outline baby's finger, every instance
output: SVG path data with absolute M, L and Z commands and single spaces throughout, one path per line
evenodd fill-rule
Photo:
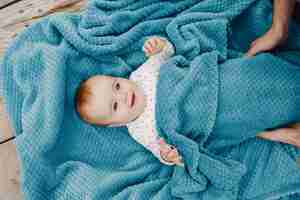
M 178 158 L 179 156 L 177 151 L 176 150 L 172 150 L 168 152 L 167 157 L 169 160 L 174 160 L 172 161 L 178 160 Z
M 148 50 L 144 47 L 143 46 L 143 50 L 146 56 L 149 56 L 149 54 Z
M 170 158 L 168 156 L 168 152 L 164 151 L 160 151 L 160 154 L 163 159 L 167 161 L 170 161 Z
M 158 43 L 158 38 L 154 38 L 154 40 L 153 41 L 155 46 L 158 46 L 159 42 Z
M 145 50 L 143 51 L 147 54 L 145 55 L 151 55 L 151 51 L 152 52 L 150 48 L 149 47 L 145 45 L 143 49 Z
M 142 48 L 144 52 L 147 52 L 148 51 L 145 44 L 144 46 L 143 44 L 143 48 Z
M 147 43 L 147 48 L 148 48 L 150 53 L 154 53 L 155 49 L 151 44 L 150 42 L 148 45 Z
M 167 154 L 169 151 L 164 145 L 160 145 L 160 153 L 167 156 Z
M 155 40 L 153 39 L 151 39 L 148 44 L 152 50 L 155 46 Z
M 148 43 L 145 45 L 146 47 L 149 51 L 150 53 L 152 50 L 152 45 L 151 47 L 150 43 Z

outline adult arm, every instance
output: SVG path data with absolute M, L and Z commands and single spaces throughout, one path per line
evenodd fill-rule
M 288 33 L 289 21 L 293 13 L 293 12 L 295 5 L 295 0 L 274 0 L 274 4 L 273 13 L 272 23 L 271 27 L 264 35 L 252 42 L 250 48 L 246 54 L 248 56 L 253 56 L 260 52 L 267 51 L 271 50 L 286 40 L 288 36 Z

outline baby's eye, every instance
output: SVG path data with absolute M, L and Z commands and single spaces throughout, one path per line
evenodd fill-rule
M 118 106 L 117 102 L 116 101 L 113 105 L 114 112 L 115 111 L 116 111 Z
M 116 90 L 119 90 L 120 88 L 120 84 L 118 82 L 116 85 Z

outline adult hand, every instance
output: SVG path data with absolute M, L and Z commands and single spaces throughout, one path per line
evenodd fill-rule
M 246 54 L 248 57 L 254 56 L 258 53 L 266 51 L 269 51 L 273 49 L 277 46 L 282 43 L 287 39 L 288 35 L 288 28 L 286 27 L 278 27 L 272 26 L 265 34 L 254 41 L 251 44 L 250 48 Z

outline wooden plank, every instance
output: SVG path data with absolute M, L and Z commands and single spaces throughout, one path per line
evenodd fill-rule
M 2 54 L 3 54 L 5 50 L 8 46 L 11 41 L 15 36 L 15 33 L 8 31 L 5 30 L 0 28 L 0 56 L 2 56 Z
M 0 145 L 0 164 L 1 162 L 0 169 L 0 200 L 21 200 L 20 183 L 20 171 L 15 145 L 11 142 Z M 7 118 L 4 111 L 3 105 L 0 99 L 0 137 L 2 142 L 4 138 L 11 137 L 12 132 Z
M 13 2 L 15 2 L 15 0 L 2 0 L 0 3 L 0 7 L 2 7 L 7 5 Z
M 27 18 L 34 15 L 37 15 L 37 10 L 46 6 L 47 6 L 55 1 L 53 0 L 42 0 L 38 1 L 34 0 L 23 0 L 10 6 L 0 10 L 0 27 L 6 26 L 5 25 L 18 20 L 18 19 Z
M 67 5 L 60 8 L 53 9 L 53 4 L 54 0 L 23 0 L 0 10 L 0 57 L 3 55 L 4 51 L 17 34 L 31 24 L 44 16 L 58 12 L 70 11 L 71 12 L 80 10 L 85 8 L 87 0 L 66 0 L 72 3 L 71 5 Z M 14 143 L 11 141 L 0 145 L 0 200 L 21 200 L 22 198 L 20 187 L 20 169 L 16 149 Z M 12 131 L 7 117 L 4 110 L 3 103 L 0 96 L 0 139 L 1 141 L 12 136 Z
M 10 124 L 4 110 L 4 106 L 2 101 L 4 100 L 0 99 L 0 141 L 4 141 L 3 140 L 8 138 L 12 136 L 12 131 L 10 127 Z
M 20 1 L 21 0 L 1 0 L 0 3 L 0 9 L 2 9 L 2 8 L 10 5 L 16 2 Z
M 22 194 L 20 190 L 20 170 L 16 152 L 16 149 L 14 144 L 10 142 L 11 143 L 7 143 L 0 145 L 0 164 L 1 162 L 0 169 L 1 169 L 0 176 L 0 199 L 3 200 L 21 200 L 22 198 Z
M 42 17 L 59 12 L 71 12 L 78 11 L 84 9 L 87 2 L 87 0 L 68 0 L 71 4 L 61 8 L 53 9 L 54 0 L 24 0 L 1 10 L 0 11 L 0 57 L 4 52 L 4 51 L 17 34 L 23 30 L 31 24 Z

